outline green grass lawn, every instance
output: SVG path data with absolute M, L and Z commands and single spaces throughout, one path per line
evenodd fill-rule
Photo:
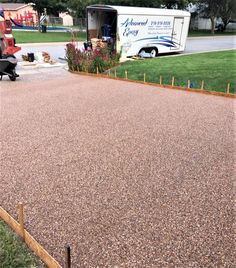
M 0 268 L 29 268 L 44 267 L 42 266 L 37 264 L 36 258 L 32 255 L 26 247 L 17 237 L 6 225 L 3 221 L 0 220 Z
M 128 70 L 128 78 L 132 80 L 139 80 L 143 81 L 143 74 L 146 73 L 146 81 L 149 82 L 159 83 L 160 74 L 163 76 L 163 84 L 171 85 L 172 76 L 175 76 L 175 85 L 180 86 L 187 87 L 187 81 L 190 80 L 193 84 L 193 88 L 200 88 L 201 80 L 205 80 L 205 89 L 208 90 L 220 91 L 225 92 L 228 83 L 231 82 L 231 93 L 235 93 L 236 87 L 236 50 L 229 50 L 231 51 L 203 53 L 192 55 L 187 55 L 168 57 L 160 56 L 154 59 L 150 59 L 133 61 L 129 61 L 122 64 L 117 69 L 117 77 L 125 77 L 125 70 Z
M 72 34 L 69 32 L 50 32 L 44 33 L 28 31 L 13 31 L 13 36 L 15 37 L 16 41 L 18 44 L 23 43 L 38 43 L 57 42 L 70 42 L 72 39 Z M 79 32 L 74 34 L 77 41 L 82 41 L 86 40 L 86 33 L 84 32 Z
M 13 31 L 13 34 L 16 39 L 17 43 L 34 43 L 55 42 L 67 42 L 71 41 L 72 37 L 71 33 L 69 32 L 50 32 L 44 33 L 28 31 Z M 211 31 L 192 31 L 190 32 L 189 33 L 189 37 L 208 36 L 212 36 L 210 32 Z M 76 32 L 75 35 L 77 41 L 82 41 L 86 40 L 86 33 L 84 32 Z M 227 32 L 225 33 L 217 32 L 216 31 L 215 36 L 220 35 L 229 35 L 236 34 L 236 32 L 232 33 Z

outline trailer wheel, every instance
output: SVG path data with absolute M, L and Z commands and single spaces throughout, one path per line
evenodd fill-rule
M 139 52 L 138 54 L 141 56 L 145 54 L 145 53 L 149 53 L 151 57 L 151 58 L 155 58 L 158 54 L 158 52 L 157 48 L 153 47 L 151 48 L 142 48 Z
M 150 52 L 152 58 L 155 58 L 157 56 L 158 52 L 156 48 L 152 48 Z
M 142 54 L 143 56 L 146 52 L 145 49 L 141 49 L 138 54 L 139 55 L 142 57 Z

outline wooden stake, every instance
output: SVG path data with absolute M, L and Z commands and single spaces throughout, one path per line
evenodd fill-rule
M 65 268 L 71 268 L 71 251 L 70 246 L 66 246 L 65 251 Z
M 129 72 L 125 71 L 125 79 L 128 79 L 128 73 Z
M 160 85 L 162 85 L 162 76 L 160 76 Z
M 174 87 L 175 77 L 173 75 L 172 80 L 172 87 Z
M 110 68 L 108 71 L 108 76 L 110 76 L 111 72 L 110 73 Z
M 204 90 L 204 80 L 202 80 L 201 83 L 201 90 Z
M 22 240 L 25 240 L 25 236 L 24 221 L 24 208 L 22 203 L 19 203 L 18 210 L 18 218 L 20 226 L 20 230 L 22 238 L 24 239 Z
M 98 67 L 97 66 L 96 71 L 97 69 L 97 76 L 99 73 Z
M 144 83 L 146 83 L 146 73 L 144 73 Z
M 116 69 L 115 68 L 114 75 L 116 79 L 117 76 Z
M 227 94 L 231 93 L 230 92 L 230 83 L 228 83 L 227 86 Z
M 190 80 L 188 80 L 188 84 L 187 87 L 189 90 L 190 86 Z

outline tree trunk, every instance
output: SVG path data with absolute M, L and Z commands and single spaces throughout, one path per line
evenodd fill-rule
M 215 32 L 215 16 L 211 16 L 210 18 L 211 22 L 211 34 L 214 34 Z
M 223 16 L 222 20 L 223 22 L 223 29 L 221 30 L 225 31 L 226 30 L 226 26 L 229 24 L 230 19 L 228 18 L 224 18 Z

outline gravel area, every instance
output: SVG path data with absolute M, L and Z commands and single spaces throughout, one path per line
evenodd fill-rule
M 0 204 L 16 218 L 16 205 L 21 200 L 26 206 L 26 225 L 31 234 L 63 265 L 64 245 L 71 244 L 73 267 L 112 267 L 116 268 L 183 267 L 236 267 L 233 226 L 234 222 L 234 145 L 234 99 L 158 88 L 144 85 L 112 80 L 72 75 L 60 69 L 56 73 L 52 71 L 41 71 L 36 74 L 23 74 L 20 80 L 14 83 L 7 80 L 0 82 L 1 104 L 1 175 Z

